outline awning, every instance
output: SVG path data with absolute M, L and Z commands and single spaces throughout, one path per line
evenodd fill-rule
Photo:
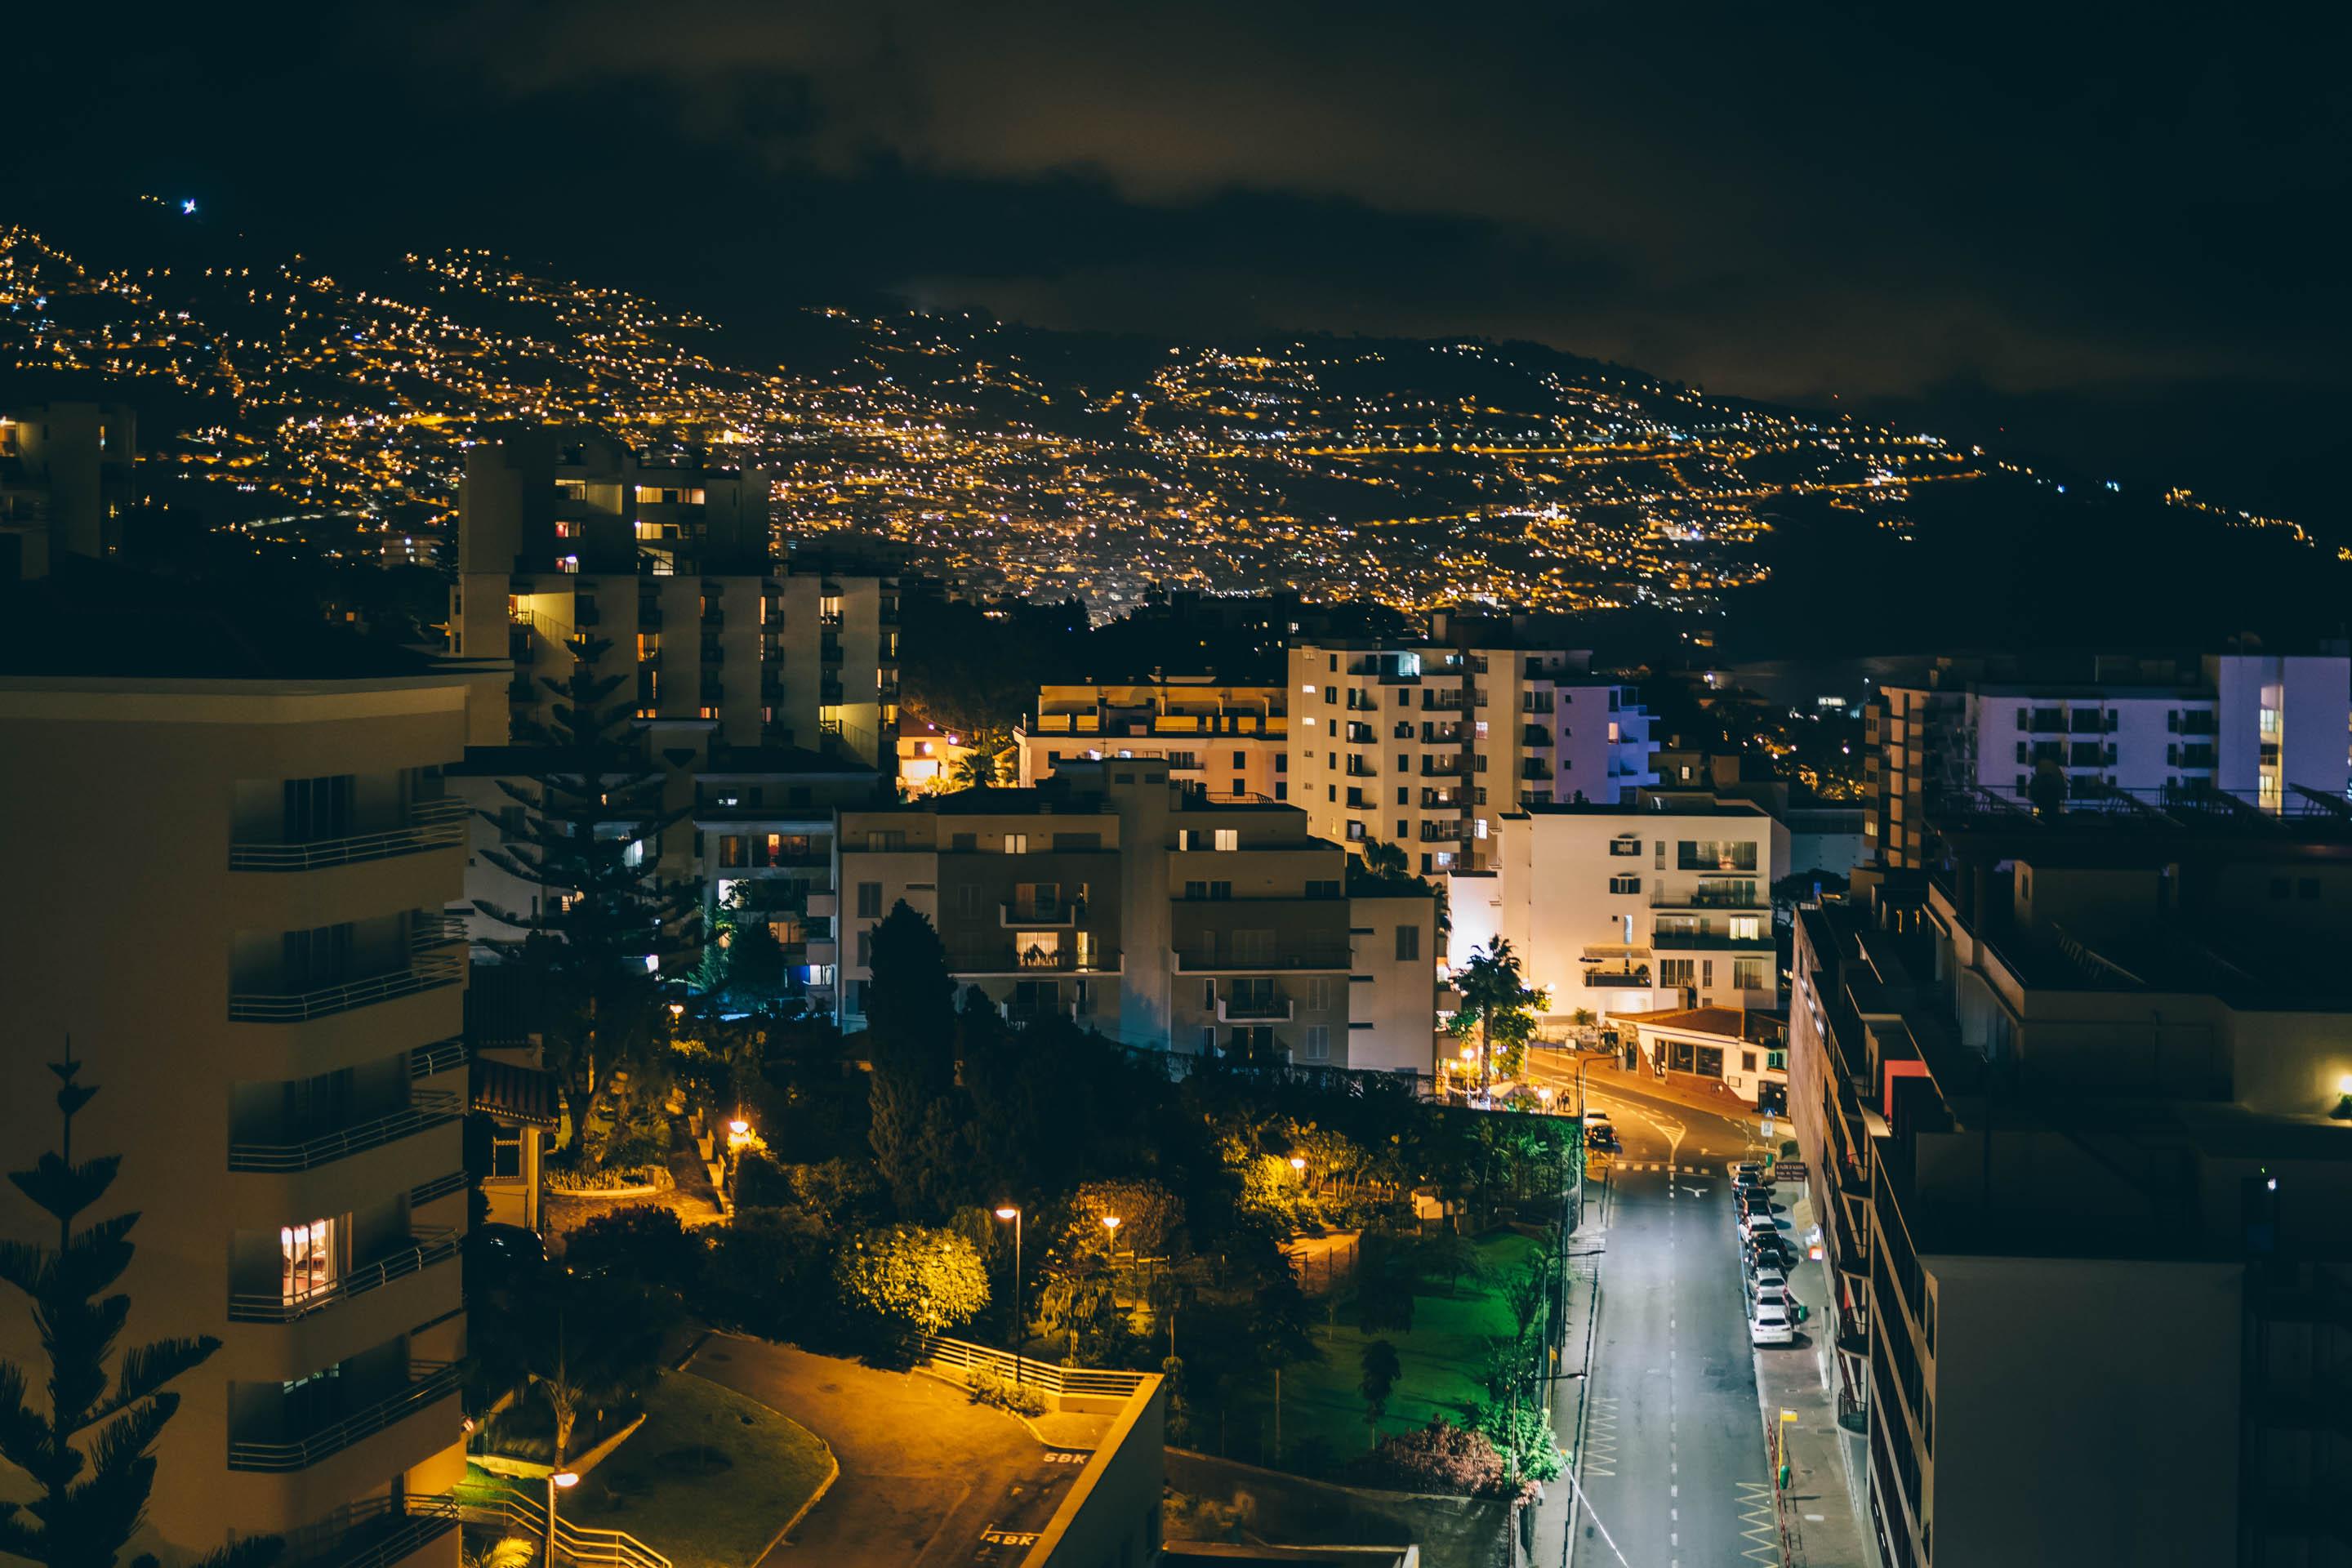
M 493 1059 L 477 1058 L 472 1065 L 471 1109 L 509 1125 L 532 1125 L 551 1130 L 558 1125 L 558 1100 L 554 1075 L 543 1069 L 522 1067 Z

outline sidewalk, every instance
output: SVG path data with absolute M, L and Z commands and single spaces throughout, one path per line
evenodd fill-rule
M 1780 1495 L 1780 1516 L 1786 1568 L 1878 1568 L 1878 1556 L 1862 1490 L 1866 1460 L 1865 1439 L 1839 1426 L 1829 1318 L 1823 1309 L 1832 1289 L 1825 1261 L 1808 1257 L 1798 1263 L 1789 1281 L 1794 1297 L 1810 1310 L 1797 1346 L 1760 1349 L 1756 1357 L 1761 1417 L 1769 1435 L 1775 1427 L 1784 1436 L 1791 1482 Z M 1793 1239 L 1802 1244 L 1819 1222 L 1804 1188 L 1783 1188 Z M 1782 1420 L 1783 1412 L 1795 1412 L 1795 1421 Z
M 1553 1382 L 1552 1421 L 1555 1438 L 1566 1456 L 1565 1469 L 1573 1474 L 1580 1464 L 1593 1328 L 1599 1305 L 1601 1255 L 1611 1206 L 1606 1182 L 1588 1183 L 1578 1226 L 1570 1235 L 1563 1266 L 1568 1275 L 1568 1309 L 1558 1376 Z M 1535 1543 L 1528 1562 L 1541 1568 L 1568 1562 L 1567 1531 L 1577 1509 L 1568 1473 L 1549 1484 L 1536 1508 Z

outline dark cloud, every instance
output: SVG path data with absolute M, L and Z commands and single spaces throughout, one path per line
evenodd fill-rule
M 164 173 L 337 234 L 503 246 L 678 293 L 734 320 L 799 301 L 877 297 L 971 305 L 1044 321 L 1187 334 L 1304 328 L 1530 337 L 1730 390 L 1935 410 L 1945 391 L 1955 416 L 1998 424 L 2004 402 L 2063 439 L 2068 406 L 2129 402 L 2177 456 L 2179 433 L 2208 429 L 2217 449 L 2319 416 L 2289 389 L 2331 387 L 2351 342 L 2337 240 L 2352 108 L 2340 69 L 2347 13 L 1978 6 L 1270 4 L 1225 0 L 1147 5 L 953 0 L 520 4 L 250 16 L 242 25 L 67 39 L 35 81 L 30 166 L 80 184 Z M 2133 420 L 2075 424 L 2099 447 L 2125 453 Z

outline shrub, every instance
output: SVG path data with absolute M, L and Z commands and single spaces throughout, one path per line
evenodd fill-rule
M 1508 1481 L 1503 1458 L 1485 1435 L 1434 1417 L 1425 1428 L 1383 1438 L 1354 1468 L 1369 1483 L 1395 1489 L 1468 1496 L 1511 1496 L 1523 1489 Z
M 592 1194 L 647 1185 L 658 1191 L 670 1189 L 675 1181 L 665 1164 L 628 1165 L 608 1164 L 593 1171 L 571 1170 L 551 1165 L 544 1170 L 546 1184 L 552 1191 Z
M 687 1231 L 675 1211 L 652 1204 L 633 1204 L 594 1216 L 572 1233 L 565 1244 L 563 1260 L 580 1273 L 617 1273 L 651 1284 L 684 1292 L 700 1280 L 707 1247 L 699 1234 Z
M 992 1368 L 984 1365 L 969 1368 L 965 1377 L 973 1403 L 1006 1410 L 1019 1415 L 1032 1416 L 1042 1415 L 1047 1410 L 1047 1400 L 1039 1390 L 997 1373 Z
M 969 1321 L 987 1306 L 991 1295 L 987 1273 L 973 1245 L 961 1236 L 942 1229 L 903 1224 L 860 1232 L 835 1258 L 834 1278 L 844 1309 L 887 1326 L 926 1333 L 940 1333 Z
M 742 1208 L 730 1225 L 715 1228 L 703 1260 L 702 1284 L 694 1300 L 704 1315 L 716 1323 L 768 1338 L 802 1340 L 828 1313 L 831 1295 L 824 1284 L 831 1261 L 831 1240 L 815 1223 L 799 1210 Z

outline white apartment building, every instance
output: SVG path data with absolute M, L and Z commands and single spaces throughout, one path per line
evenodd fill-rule
M 459 581 L 452 592 L 451 651 L 471 660 L 511 660 L 514 671 L 503 692 L 485 683 L 470 738 L 492 745 L 551 722 L 555 698 L 545 683 L 569 678 L 578 635 L 606 642 L 598 672 L 622 683 L 612 698 L 651 723 L 706 725 L 729 746 L 787 745 L 842 752 L 871 765 L 892 766 L 898 720 L 897 578 L 778 557 L 772 546 L 769 478 L 762 470 L 719 466 L 694 453 L 659 458 L 584 432 L 520 429 L 469 451 L 460 499 Z
M 1133 682 L 1092 682 L 1043 687 L 1034 710 L 1015 733 L 1021 785 L 1032 785 L 1051 775 L 1065 760 L 1163 758 L 1174 779 L 1226 798 L 1288 801 L 1287 704 L 1285 687 L 1225 683 L 1205 677 L 1177 677 Z
M 894 805 L 839 811 L 835 838 L 841 914 L 838 1016 L 846 1030 L 864 1026 L 874 928 L 902 900 L 938 929 L 960 990 L 979 986 L 1016 1022 L 1059 1016 L 1130 1047 L 1187 1054 L 1235 1053 L 1318 1066 L 1430 1073 L 1433 1068 L 1436 953 L 1434 895 L 1348 899 L 1346 853 L 1309 835 L 1302 811 L 1267 802 L 1225 802 L 1172 781 L 1164 758 L 1066 761 L 1053 778 L 1034 788 L 969 790 Z
M 1896 868 L 1927 864 L 1929 820 L 1955 795 L 2031 806 L 2038 776 L 2052 779 L 2043 793 L 2068 799 L 2119 791 L 2154 805 L 2184 792 L 2216 791 L 2273 814 L 2300 789 L 2342 800 L 2352 782 L 2352 658 L 2223 653 L 2191 661 L 2128 656 L 1986 660 L 1937 659 L 1919 684 L 1891 684 L 1876 693 L 1866 714 L 1876 788 L 1867 831 L 1881 859 Z
M 1504 815 L 1538 805 L 1582 803 L 1612 805 L 1655 782 L 1650 721 L 1633 686 L 1591 672 L 1590 651 L 1529 646 L 1524 629 L 1454 621 L 1440 614 L 1426 642 L 1361 641 L 1297 646 L 1288 654 L 1288 797 L 1307 812 L 1312 831 L 1358 850 L 1369 840 L 1398 844 L 1423 875 L 1478 868 L 1493 861 L 1491 840 Z
M 1489 868 L 1451 875 L 1449 961 L 1458 967 L 1474 950 L 1506 938 L 1518 955 L 1528 984 L 1549 990 L 1551 1017 L 1561 1021 L 1577 1012 L 1640 1014 L 1678 1008 L 1776 1009 L 1781 995 L 1770 905 L 1770 885 L 1788 872 L 1789 830 L 1753 802 L 1645 790 L 1625 805 L 1540 804 L 1498 816 Z
M 171 1385 L 183 1402 L 161 1436 L 148 1525 L 132 1545 L 173 1564 L 252 1535 L 282 1535 L 291 1561 L 457 1568 L 460 1542 L 450 1492 L 466 1468 L 458 1372 L 467 1330 L 458 1256 L 467 1223 L 462 935 L 442 912 L 460 894 L 463 811 L 442 795 L 438 770 L 463 752 L 466 682 L 452 674 L 384 675 L 312 660 L 277 668 L 261 643 L 205 644 L 203 616 L 138 616 L 118 604 L 100 667 L 121 672 L 144 634 L 155 676 L 0 676 L 0 807 L 18 828 L 0 922 L 12 1013 L 0 1074 L 0 1142 L 18 1165 L 58 1145 L 55 1084 L 42 1066 L 71 1048 L 98 1095 L 75 1122 L 75 1157 L 122 1156 L 102 1214 L 139 1210 L 123 1344 L 205 1334 L 221 1348 Z M 17 1306 L 0 1315 L 0 1356 L 42 1366 L 30 1317 Z M 0 1236 L 54 1241 L 49 1221 L 12 1192 L 0 1200 Z

